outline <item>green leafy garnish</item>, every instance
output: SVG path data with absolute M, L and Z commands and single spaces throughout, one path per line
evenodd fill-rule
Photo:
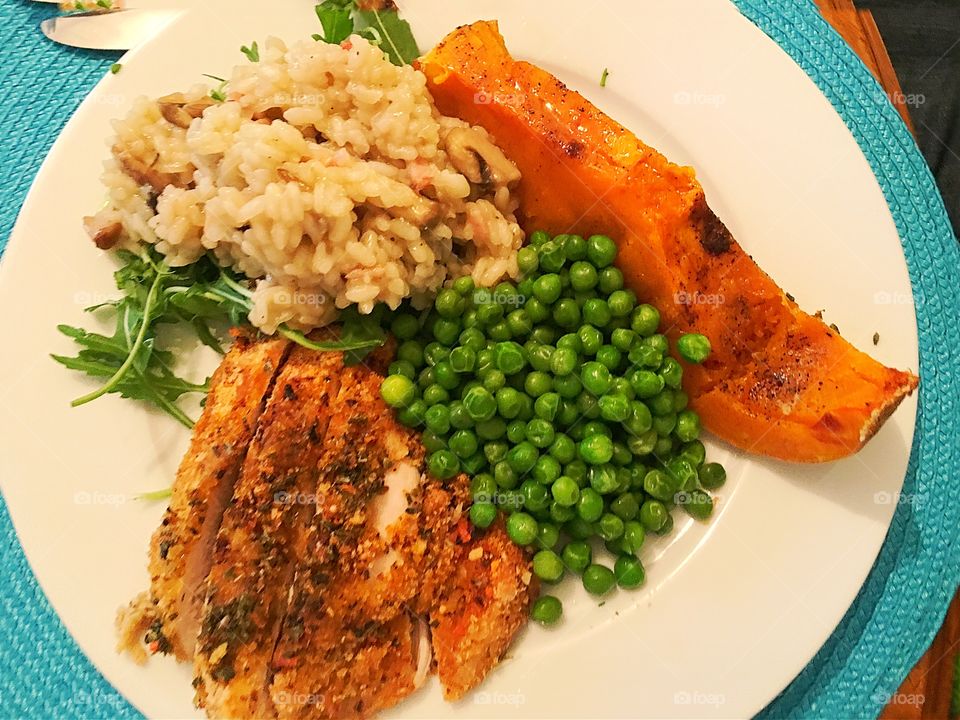
M 96 5 L 101 8 L 108 10 L 112 8 L 112 0 L 97 0 Z
M 114 274 L 115 284 L 122 294 L 122 298 L 87 308 L 89 312 L 112 313 L 115 323 L 113 334 L 109 336 L 66 325 L 58 326 L 60 332 L 74 340 L 81 348 L 75 357 L 52 355 L 53 359 L 67 367 L 101 380 L 103 384 L 97 389 L 73 401 L 75 407 L 111 393 L 153 404 L 187 427 L 193 427 L 193 422 L 178 405 L 179 398 L 190 393 L 207 393 L 209 382 L 193 383 L 178 377 L 174 371 L 175 360 L 173 353 L 158 346 L 158 330 L 164 325 L 189 327 L 200 342 L 222 354 L 224 330 L 231 326 L 249 326 L 248 315 L 252 307 L 252 291 L 249 281 L 217 264 L 211 256 L 205 256 L 190 265 L 171 268 L 152 246 L 141 246 L 140 252 L 118 251 L 118 257 L 125 263 Z M 332 335 L 329 341 L 318 341 L 281 325 L 277 333 L 307 348 L 322 351 L 343 351 L 348 362 L 358 362 L 385 342 L 386 334 L 381 324 L 383 307 L 379 305 L 371 315 L 361 315 L 351 308 L 340 314 L 342 327 L 339 338 Z
M 379 47 L 395 65 L 407 65 L 421 55 L 409 24 L 400 17 L 395 5 L 389 1 L 383 9 L 365 9 L 355 0 L 326 0 L 314 7 L 323 29 L 322 35 L 313 35 L 314 39 L 337 45 L 354 33 L 358 34 Z
M 201 73 L 204 76 L 220 83 L 218 86 L 212 90 L 211 90 L 209 94 L 212 99 L 217 102 L 225 102 L 226 98 L 225 89 L 228 83 L 228 80 L 217 76 L 205 73 Z
M 122 63 L 115 63 L 111 65 L 110 70 L 111 74 L 117 74 L 121 71 L 122 67 Z
M 606 87 L 607 80 L 609 76 L 609 72 L 608 68 L 604 68 L 600 80 L 600 87 Z
M 241 46 L 240 51 L 252 62 L 259 62 L 259 53 L 258 44 L 255 40 L 250 46 Z
M 168 488 L 139 494 L 134 499 L 139 501 L 154 502 L 167 499 L 172 496 L 172 487 Z

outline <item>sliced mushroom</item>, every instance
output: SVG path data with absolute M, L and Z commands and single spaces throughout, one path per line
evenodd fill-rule
M 87 216 L 83 218 L 84 228 L 97 247 L 103 250 L 111 250 L 117 243 L 121 237 L 123 227 L 121 221 L 110 221 L 105 223 L 96 216 Z
M 168 186 L 185 187 L 192 181 L 192 172 L 186 171 L 178 173 L 164 173 L 157 170 L 135 157 L 118 145 L 112 147 L 113 154 L 123 172 L 136 181 L 139 185 L 148 185 L 159 194 Z
M 455 168 L 474 184 L 483 184 L 490 182 L 497 186 L 508 186 L 520 180 L 520 173 L 516 166 L 507 158 L 499 148 L 473 128 L 454 128 L 447 134 L 446 141 L 448 155 Z
M 211 106 L 214 101 L 210 98 L 205 98 L 190 100 L 182 93 L 174 93 L 157 99 L 158 105 L 162 116 L 170 123 L 185 129 L 189 127 L 193 119 L 200 117 L 206 108 Z
M 423 228 L 429 226 L 432 222 L 436 220 L 440 213 L 440 204 L 419 195 L 411 206 L 398 207 L 389 209 L 390 214 L 403 219 L 418 227 Z

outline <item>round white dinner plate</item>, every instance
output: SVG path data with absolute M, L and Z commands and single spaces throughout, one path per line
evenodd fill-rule
M 200 717 L 192 706 L 191 669 L 159 656 L 142 667 L 115 653 L 114 612 L 148 584 L 146 547 L 165 507 L 136 500 L 136 494 L 169 486 L 189 438 L 186 430 L 167 417 L 114 395 L 73 410 L 68 401 L 92 389 L 91 381 L 52 362 L 48 353 L 73 354 L 71 342 L 56 332 L 57 323 L 92 326 L 84 307 L 116 294 L 110 274 L 115 265 L 84 236 L 80 218 L 98 209 L 105 194 L 98 180 L 113 119 L 122 116 L 138 94 L 165 95 L 246 61 L 238 48 L 272 34 L 292 43 L 320 30 L 310 1 L 252 2 L 205 0 L 123 60 L 123 72 L 105 77 L 67 124 L 34 182 L 0 267 L 0 317 L 6 340 L 0 363 L 0 480 L 15 526 L 41 585 L 79 645 L 114 686 L 149 718 Z M 486 0 L 408 0 L 401 5 L 424 51 L 460 23 L 496 18 L 513 54 L 544 66 L 674 161 L 695 166 L 712 206 L 755 260 L 809 311 L 821 310 L 855 344 L 892 366 L 917 370 L 917 340 L 910 285 L 896 229 L 871 169 L 839 116 L 800 68 L 726 0 L 610 2 Z M 500 666 L 476 692 L 454 706 L 444 703 L 435 682 L 387 715 L 412 718 L 742 717 L 752 715 L 784 688 L 822 645 L 853 600 L 882 545 L 904 476 L 914 428 L 916 401 L 909 398 L 860 454 L 837 463 L 802 467 L 745 455 L 708 440 L 710 456 L 725 463 L 730 477 L 709 525 L 680 519 L 674 534 L 643 549 L 648 581 L 638 592 L 618 591 L 601 604 L 570 579 L 559 588 L 566 619 L 557 629 L 527 628 Z M 211 371 L 214 358 L 193 354 L 183 361 Z M 610 69 L 606 88 L 599 85 L 604 68 Z

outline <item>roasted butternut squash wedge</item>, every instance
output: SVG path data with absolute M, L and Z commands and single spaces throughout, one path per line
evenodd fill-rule
M 486 128 L 521 171 L 520 208 L 525 227 L 555 233 L 608 234 L 619 243 L 618 263 L 628 282 L 642 300 L 657 305 L 663 317 L 662 329 L 675 339 L 684 332 L 701 332 L 711 340 L 714 352 L 702 366 L 685 365 L 685 386 L 707 429 L 743 450 L 796 462 L 828 461 L 856 453 L 919 382 L 912 373 L 887 368 L 853 346 L 819 319 L 804 312 L 748 257 L 710 207 L 692 169 L 675 165 L 546 71 L 511 57 L 495 22 L 479 22 L 456 29 L 419 62 L 439 110 Z M 682 301 L 707 295 L 723 297 L 723 303 L 710 304 Z

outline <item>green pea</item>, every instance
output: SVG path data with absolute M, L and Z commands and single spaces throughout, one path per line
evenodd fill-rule
M 551 239 L 549 234 L 542 230 L 532 232 L 529 238 L 530 245 L 536 248 L 542 245 Z
M 504 309 L 502 305 L 494 303 L 489 303 L 480 306 L 477 310 L 477 315 L 478 323 L 483 326 L 489 328 L 501 321 L 504 315 Z
M 409 340 L 415 337 L 419 331 L 419 322 L 415 316 L 405 313 L 398 313 L 391 322 L 390 329 L 393 335 L 400 340 Z
M 511 341 L 506 341 L 502 342 L 498 342 L 494 349 L 494 360 L 497 368 L 507 376 L 517 373 L 526 365 L 526 359 L 523 350 L 519 344 Z
M 487 467 L 487 462 L 482 452 L 474 452 L 476 453 L 460 460 L 461 470 L 469 476 L 479 473 Z
M 552 391 L 552 378 L 547 374 L 540 371 L 533 371 L 527 375 L 524 384 L 524 388 L 527 394 L 533 398 L 537 398 L 546 393 Z
M 539 531 L 537 541 L 537 545 L 543 549 L 552 549 L 558 544 L 560 536 L 558 525 L 548 522 L 541 522 L 539 526 Z
M 613 571 L 606 567 L 598 564 L 591 564 L 583 571 L 582 580 L 584 588 L 590 593 L 594 595 L 601 596 L 610 592 L 616 584 L 616 579 Z
M 657 532 L 661 530 L 667 522 L 667 518 L 669 518 L 669 512 L 666 507 L 662 502 L 655 500 L 647 500 L 641 505 L 639 517 L 640 522 L 647 531 L 653 532 Z
M 424 414 L 425 424 L 428 429 L 438 434 L 444 434 L 448 432 L 450 428 L 450 413 L 448 408 L 440 403 L 429 407 Z
M 580 378 L 583 385 L 586 390 L 596 396 L 600 396 L 607 392 L 610 388 L 612 383 L 612 377 L 608 368 L 598 362 L 592 361 L 584 364 L 581 370 L 581 374 Z
M 581 540 L 573 540 L 564 547 L 561 555 L 564 565 L 574 573 L 581 574 L 592 563 L 592 548 L 588 543 Z
M 674 520 L 672 516 L 668 514 L 664 525 L 658 530 L 654 533 L 659 536 L 664 536 L 669 534 L 673 530 L 674 524 Z
M 390 364 L 388 368 L 388 375 L 401 375 L 413 380 L 416 376 L 416 370 L 412 364 L 406 361 L 398 360 Z
M 506 429 L 506 424 L 500 417 L 494 417 L 489 420 L 480 422 L 476 424 L 475 429 L 477 436 L 481 439 L 487 441 L 496 440 L 504 436 Z
M 618 290 L 622 289 L 624 285 L 624 278 L 622 273 L 617 267 L 607 267 L 600 271 L 598 281 L 598 288 L 603 293 L 609 295 Z
M 434 341 L 427 344 L 424 348 L 424 359 L 426 364 L 431 367 L 444 360 L 449 356 L 449 348 L 436 341 Z
M 494 477 L 499 487 L 505 490 L 511 490 L 515 488 L 519 485 L 519 476 L 507 459 L 497 462 L 494 466 Z
M 564 524 L 563 528 L 566 534 L 573 540 L 578 540 L 583 541 L 588 540 L 594 536 L 594 526 L 580 518 L 579 516 L 576 516 Z
M 479 422 L 487 420 L 493 417 L 497 410 L 497 403 L 493 395 L 486 389 L 481 386 L 472 388 L 463 395 L 463 405 L 470 417 L 475 422 Z
M 467 429 L 473 427 L 475 423 L 473 419 L 468 412 L 461 401 L 454 401 L 449 404 L 450 412 L 450 423 L 453 428 L 458 429 Z
M 507 455 L 507 461 L 512 469 L 518 474 L 522 474 L 530 471 L 534 466 L 539 456 L 539 454 L 535 446 L 528 441 L 523 441 L 512 448 Z
M 689 397 L 686 392 L 679 390 L 675 390 L 674 395 L 674 401 L 673 405 L 676 412 L 680 412 L 686 408 L 689 402 Z
M 562 433 L 557 433 L 553 441 L 548 450 L 549 455 L 555 459 L 559 464 L 565 464 L 573 460 L 576 455 L 576 446 L 570 437 Z
M 520 249 L 517 253 L 517 262 L 519 270 L 525 274 L 532 274 L 539 268 L 539 260 L 537 251 L 533 248 L 528 246 Z
M 588 262 L 582 261 L 577 261 L 572 264 L 569 271 L 569 275 L 572 289 L 578 292 L 581 292 L 593 289 L 596 285 L 598 281 L 598 277 L 596 268 Z
M 580 415 L 586 418 L 593 419 L 599 417 L 600 413 L 599 405 L 596 397 L 585 389 L 577 398 L 576 402 L 578 411 Z
M 554 596 L 550 595 L 543 595 L 534 602 L 531 608 L 530 615 L 532 620 L 543 626 L 551 626 L 559 622 L 562 616 L 562 604 L 560 600 Z
M 492 340 L 499 341 L 509 341 L 513 336 L 509 324 L 505 321 L 500 321 L 489 327 L 487 333 Z
M 613 572 L 617 583 L 621 588 L 628 589 L 633 589 L 638 587 L 644 583 L 645 579 L 645 573 L 642 564 L 637 558 L 627 555 L 619 556 L 615 563 Z
M 659 415 L 653 418 L 652 428 L 656 431 L 659 436 L 666 437 L 670 435 L 675 429 L 677 422 L 677 415 L 672 412 L 665 415 Z
M 564 388 L 567 384 L 565 381 L 562 385 L 556 381 L 554 385 L 558 392 L 564 396 L 559 409 L 556 420 L 557 424 L 562 427 L 569 427 L 575 423 L 579 418 L 580 414 L 576 402 L 570 399 L 570 396 Z M 576 387 L 580 387 L 579 379 L 569 375 L 567 379 L 574 378 Z
M 452 288 L 445 288 L 438 293 L 435 302 L 435 307 L 438 314 L 441 318 L 454 320 L 459 318 L 465 310 L 465 305 L 464 298 Z
M 551 241 L 542 245 L 539 251 L 541 268 L 548 273 L 555 273 L 560 271 L 566 261 L 563 245 L 555 241 Z
M 524 305 L 524 309 L 528 318 L 533 324 L 542 323 L 550 317 L 550 308 L 536 297 L 530 297 Z
M 452 434 L 448 442 L 449 448 L 461 459 L 470 457 L 476 453 L 479 447 L 477 436 L 472 430 L 460 430 Z
M 462 374 L 474 371 L 476 363 L 476 353 L 473 349 L 466 347 L 456 347 L 451 350 L 448 362 L 454 372 Z
M 696 520 L 705 521 L 709 519 L 713 511 L 713 501 L 710 495 L 700 489 L 695 489 L 690 491 L 683 493 L 683 499 L 682 506 L 687 513 Z
M 462 324 L 465 329 L 478 329 L 479 322 L 476 309 L 471 308 L 466 310 L 462 318 Z
M 612 331 L 611 336 L 611 344 L 622 352 L 628 352 L 633 345 L 637 337 L 635 332 L 628 328 L 617 328 Z
M 553 381 L 553 389 L 561 398 L 569 400 L 576 398 L 582 390 L 582 384 L 578 376 L 574 374 L 569 374 L 562 376 L 554 376 Z
M 644 491 L 652 497 L 661 501 L 671 501 L 679 488 L 677 482 L 666 473 L 658 469 L 653 469 L 648 472 L 644 480 Z
M 700 431 L 700 419 L 696 412 L 685 410 L 678 414 L 677 418 L 676 427 L 674 431 L 678 439 L 684 442 L 690 442 L 698 438 Z
M 422 367 L 424 363 L 424 353 L 421 344 L 415 340 L 408 340 L 400 344 L 397 351 L 397 356 L 398 360 L 404 361 L 409 363 L 418 369 Z
M 624 533 L 620 540 L 621 547 L 625 553 L 634 555 L 638 553 L 645 541 L 645 530 L 642 524 L 636 520 L 630 519 L 625 521 L 624 526 Z
M 654 446 L 652 453 L 656 458 L 664 458 L 670 456 L 673 452 L 673 440 L 669 437 L 665 437 L 659 436 Z
M 486 346 L 486 339 L 482 332 L 477 327 L 470 327 L 463 330 L 458 337 L 458 342 L 461 348 L 456 348 L 451 351 L 451 355 L 457 349 L 468 349 L 475 354 L 480 353 Z
M 580 492 L 576 508 L 578 516 L 583 520 L 591 523 L 599 520 L 603 513 L 604 509 L 604 503 L 603 498 L 599 492 L 591 487 L 585 487 Z
M 520 396 L 520 392 L 511 387 L 504 387 L 497 391 L 495 397 L 499 414 L 504 418 L 509 419 L 516 418 L 519 414 L 521 405 Z
M 641 367 L 654 369 L 659 368 L 663 361 L 663 354 L 653 346 L 646 344 L 638 344 L 629 351 L 628 356 L 630 363 Z
M 534 410 L 536 417 L 549 422 L 554 421 L 559 410 L 561 398 L 556 392 L 548 392 L 538 397 L 534 404 Z
M 580 309 L 575 300 L 568 298 L 564 298 L 555 303 L 552 313 L 554 322 L 560 327 L 567 330 L 573 329 L 579 325 L 581 320 L 581 316 Z
M 603 435 L 596 434 L 585 437 L 579 444 L 578 451 L 581 458 L 590 465 L 601 465 L 610 462 L 613 454 L 613 443 L 611 439 Z
M 446 448 L 446 441 L 436 433 L 430 430 L 425 430 L 421 436 L 421 441 L 426 451 L 430 453 Z
M 635 392 L 626 378 L 618 375 L 613 378 L 613 382 L 611 386 L 610 394 L 618 394 L 626 397 L 629 401 L 633 401 L 635 398 Z
M 723 466 L 718 463 L 706 463 L 699 469 L 699 479 L 702 487 L 708 490 L 714 490 L 720 487 L 725 483 L 727 475 Z
M 526 440 L 526 422 L 522 420 L 517 419 L 508 424 L 506 431 L 507 439 L 512 443 L 517 444 Z
M 544 549 L 539 551 L 534 555 L 532 563 L 534 573 L 542 580 L 546 582 L 554 583 L 560 580 L 564 573 L 564 565 L 559 555 L 551 549 Z
M 460 379 L 450 360 L 442 360 L 435 365 L 433 369 L 435 382 L 443 388 L 447 390 L 454 390 L 460 383 Z
M 677 342 L 677 349 L 682 358 L 688 362 L 697 364 L 701 363 L 708 358 L 711 352 L 711 345 L 709 340 L 706 336 L 696 333 L 681 335 Z
M 486 502 L 479 502 L 473 504 L 470 509 L 469 514 L 470 519 L 473 524 L 481 529 L 489 527 L 497 517 L 497 509 L 492 503 Z
M 490 369 L 479 375 L 482 379 L 481 385 L 493 395 L 506 386 L 506 378 L 504 374 L 498 370 L 494 369 Z
M 433 327 L 433 334 L 436 341 L 446 346 L 450 346 L 456 343 L 458 337 L 461 331 L 460 323 L 454 319 L 447 319 L 442 317 L 435 320 Z M 462 302 L 462 298 L 454 292 L 454 296 Z
M 542 449 L 549 447 L 552 443 L 555 437 L 555 431 L 551 423 L 541 418 L 533 418 L 527 423 L 526 432 L 527 439 L 536 447 Z
M 634 496 L 630 493 L 623 493 L 610 503 L 610 511 L 625 521 L 633 520 L 639 514 L 639 504 Z
M 573 479 L 582 487 L 586 486 L 588 475 L 588 467 L 582 460 L 576 459 L 564 465 L 563 474 Z
M 428 459 L 428 467 L 431 473 L 436 477 L 442 480 L 448 479 L 456 475 L 460 469 L 460 465 L 458 457 L 450 450 L 439 450 L 431 454 Z
M 612 264 L 616 257 L 617 253 L 617 247 L 613 240 L 607 236 L 603 235 L 593 235 L 587 241 L 587 256 L 591 263 L 598 268 L 603 268 Z
M 603 334 L 596 328 L 590 325 L 584 325 L 578 331 L 578 336 L 581 342 L 582 352 L 586 355 L 595 355 L 599 349 L 603 346 Z
M 679 453 L 687 459 L 696 467 L 700 468 L 704 463 L 706 452 L 704 445 L 698 439 L 684 444 Z
M 485 347 L 478 351 L 477 358 L 476 373 L 481 374 L 491 369 L 496 369 L 494 359 L 494 349 L 490 347 Z M 486 345 L 486 340 L 484 337 L 484 344 Z
M 566 476 L 560 476 L 553 484 L 551 488 L 551 492 L 554 499 L 560 506 L 569 507 L 576 505 L 580 496 L 580 488 L 573 479 Z
M 541 345 L 551 347 L 557 338 L 558 333 L 553 327 L 545 325 L 540 325 L 533 329 L 530 335 L 530 339 L 534 340 Z
M 556 344 L 557 348 L 562 349 L 569 349 L 575 354 L 582 352 L 582 344 L 577 333 L 569 332 L 560 337 Z
M 405 408 L 400 410 L 397 415 L 397 418 L 400 423 L 408 427 L 418 427 L 423 424 L 427 406 L 421 399 L 416 399 Z M 393 376 L 397 378 L 403 376 Z
M 547 488 L 539 484 L 534 480 L 530 479 L 523 482 L 520 487 L 520 491 L 524 497 L 524 506 L 528 511 L 536 513 L 548 509 L 550 502 L 550 496 Z
M 624 531 L 624 520 L 611 513 L 604 513 L 597 523 L 597 533 L 603 539 L 609 541 L 614 540 L 622 536 Z
M 592 466 L 589 470 L 589 477 L 590 487 L 602 495 L 606 495 L 617 491 L 620 485 L 618 474 L 615 468 L 610 464 Z
M 632 311 L 636 303 L 636 297 L 632 291 L 620 290 L 616 290 L 610 293 L 607 302 L 612 317 L 628 317 Z
M 562 241 L 565 255 L 568 259 L 573 261 L 582 260 L 587 257 L 587 245 L 585 240 L 582 236 L 573 234 L 563 236 Z
M 610 422 L 623 422 L 629 417 L 631 410 L 631 406 L 626 397 L 616 394 L 606 394 L 598 399 L 602 418 Z
M 505 442 L 499 441 L 486 442 L 483 449 L 485 457 L 490 464 L 495 466 L 498 463 L 504 460 L 509 449 L 509 445 Z
M 620 351 L 611 345 L 602 345 L 598 350 L 596 354 L 596 361 L 600 363 L 612 371 L 616 371 L 619 366 L 622 359 L 622 355 Z
M 632 452 L 634 456 L 642 456 L 650 454 L 655 450 L 659 437 L 656 432 L 652 429 L 631 437 L 627 440 L 628 449 Z
M 606 327 L 612 317 L 607 301 L 600 298 L 588 299 L 583 305 L 582 310 L 582 317 L 584 321 L 600 328 Z
M 534 406 L 534 401 L 529 395 L 521 394 L 519 399 L 520 401 L 520 412 L 517 418 L 527 421 L 533 418 L 534 414 L 533 408 Z
M 666 386 L 676 390 L 681 386 L 683 371 L 682 366 L 673 358 L 668 356 L 664 358 L 660 367 L 658 373 L 664 380 Z
M 673 391 L 669 389 L 664 389 L 659 393 L 646 401 L 646 403 L 653 415 L 668 415 L 673 413 Z
M 560 278 L 557 274 L 549 273 L 539 277 L 534 281 L 533 288 L 533 293 L 535 298 L 545 305 L 553 305 L 560 298 L 562 290 Z
M 458 294 L 465 298 L 471 296 L 475 289 L 475 284 L 472 278 L 468 275 L 466 276 L 462 276 L 453 281 L 452 287 Z
M 662 391 L 665 386 L 665 382 L 663 378 L 652 371 L 648 370 L 635 370 L 627 377 L 638 398 L 643 399 L 647 399 L 653 397 Z
M 650 304 L 643 304 L 635 308 L 631 316 L 631 328 L 639 335 L 643 337 L 649 336 L 655 333 L 660 323 L 660 315 L 658 310 Z
M 528 362 L 533 369 L 540 372 L 546 372 L 550 371 L 551 365 L 551 359 L 556 349 L 551 346 L 538 343 L 527 351 Z
M 561 376 L 565 376 L 570 374 L 575 370 L 577 362 L 577 353 L 568 348 L 559 348 L 552 353 L 550 360 L 550 370 L 554 375 Z
M 417 394 L 416 386 L 411 379 L 403 375 L 391 375 L 383 380 L 380 390 L 381 396 L 386 404 L 396 409 L 401 409 L 406 407 L 413 403 L 416 398 Z
M 474 502 L 492 502 L 494 495 L 498 492 L 498 488 L 492 475 L 488 473 L 479 473 L 472 478 L 470 487 L 471 491 L 471 496 Z
M 541 455 L 538 459 L 531 472 L 533 479 L 542 485 L 550 486 L 561 476 L 561 464 L 557 459 L 549 455 Z
M 561 524 L 571 520 L 575 515 L 575 510 L 571 507 L 561 505 L 554 500 L 551 504 L 549 512 L 551 520 L 556 523 Z
M 514 543 L 520 546 L 530 545 L 537 538 L 539 529 L 537 521 L 529 514 L 522 512 L 515 512 L 508 517 L 506 524 L 507 534 Z

